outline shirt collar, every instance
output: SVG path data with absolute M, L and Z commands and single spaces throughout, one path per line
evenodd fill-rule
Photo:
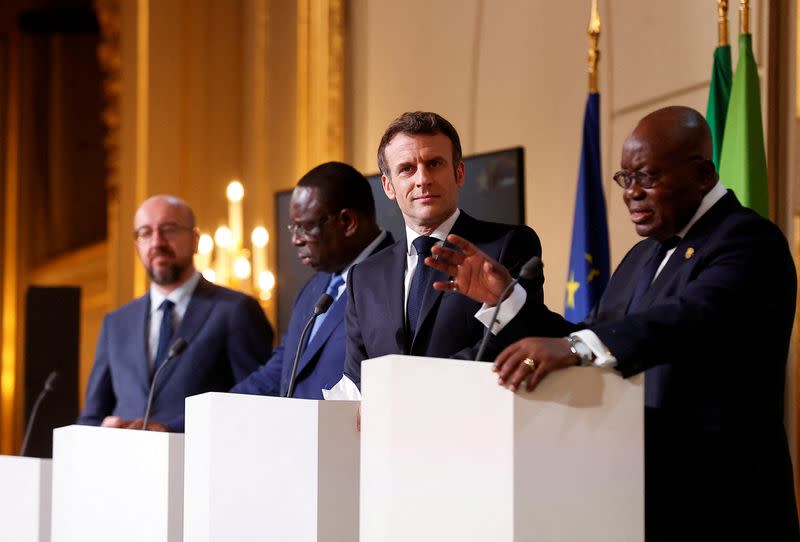
M 726 195 L 727 191 L 723 184 L 718 181 L 714 187 L 704 196 L 698 208 L 691 219 L 683 229 L 677 233 L 677 236 L 683 239 L 694 224 L 716 203 L 723 197 Z
M 388 233 L 384 230 L 381 230 L 374 240 L 362 250 L 356 258 L 349 264 L 345 268 L 340 274 L 346 283 L 349 271 L 356 264 L 360 263 L 368 257 L 386 237 Z
M 440 241 L 444 241 L 449 234 L 460 214 L 460 209 L 456 208 L 452 215 L 439 225 L 430 235 Z M 410 256 L 416 256 L 416 250 L 413 246 L 413 241 L 421 235 L 406 225 L 407 254 Z
M 199 281 L 201 276 L 199 272 L 195 271 L 192 276 L 181 285 L 166 295 L 161 292 L 152 283 L 150 289 L 150 297 L 151 301 L 150 310 L 151 314 L 157 311 L 165 299 L 168 299 L 177 305 L 181 305 L 190 298 Z

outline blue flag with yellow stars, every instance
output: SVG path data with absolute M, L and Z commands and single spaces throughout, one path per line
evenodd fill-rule
M 600 131 L 599 116 L 600 102 L 598 93 L 590 93 L 587 100 L 584 119 L 583 136 L 573 227 L 570 259 L 565 300 L 565 318 L 573 322 L 581 322 L 598 301 L 608 282 L 610 270 L 608 232 L 605 201 L 601 177 Z

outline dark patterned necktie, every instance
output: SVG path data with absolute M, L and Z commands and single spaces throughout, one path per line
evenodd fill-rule
M 166 298 L 158 309 L 162 311 L 162 318 L 159 333 L 156 354 L 154 361 L 154 372 L 163 363 L 167 355 L 173 335 L 173 311 L 175 303 Z
M 644 296 L 647 292 L 654 279 L 656 273 L 667 252 L 678 245 L 680 238 L 676 236 L 658 243 L 655 251 L 647 262 L 639 276 L 632 296 L 628 305 L 627 314 L 635 311 Z
M 431 289 L 432 279 L 434 269 L 424 264 L 424 258 L 431 255 L 431 249 L 439 240 L 429 236 L 419 236 L 412 243 L 418 255 L 417 265 L 410 285 L 406 311 L 408 324 L 409 336 L 413 336 L 416 331 L 424 297 L 426 292 Z

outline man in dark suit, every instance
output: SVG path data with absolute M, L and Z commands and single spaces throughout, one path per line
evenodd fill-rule
M 181 430 L 184 411 L 184 398 L 209 391 L 225 391 L 259 367 L 271 352 L 273 332 L 261 308 L 253 298 L 207 282 L 194 268 L 193 259 L 199 237 L 193 212 L 185 202 L 172 196 L 154 196 L 143 203 L 136 213 L 134 221 L 134 237 L 138 254 L 151 280 L 150 292 L 105 316 L 98 342 L 95 361 L 88 383 L 84 408 L 77 423 L 113 427 L 136 427 L 144 414 L 153 373 L 165 361 L 170 346 L 180 337 L 188 343 L 186 349 L 161 371 L 156 385 L 152 410 L 153 429 Z
M 752 211 L 742 207 L 734 195 L 720 184 L 712 160 L 711 132 L 701 114 L 686 107 L 671 107 L 655 111 L 641 120 L 623 145 L 621 169 L 613 178 L 624 189 L 623 196 L 638 234 L 647 238 L 634 246 L 621 262 L 593 313 L 566 339 L 526 338 L 506 348 L 495 361 L 501 383 L 514 390 L 525 383 L 532 390 L 548 373 L 581 362 L 613 367 L 624 377 L 645 372 L 645 523 L 647 540 L 799 540 L 791 463 L 783 423 L 785 368 L 795 308 L 796 274 L 786 240 L 778 228 Z M 468 258 L 449 252 L 433 265 L 481 276 L 479 283 L 496 289 L 509 279 L 499 266 L 473 251 Z M 486 287 L 473 287 L 485 299 Z
M 355 265 L 393 243 L 392 234 L 380 230 L 376 222 L 374 201 L 368 181 L 351 166 L 335 161 L 315 167 L 300 179 L 292 195 L 289 214 L 292 221 L 289 230 L 301 261 L 318 271 L 304 285 L 296 298 L 287 332 L 267 364 L 234 387 L 231 392 L 262 395 L 285 396 L 290 386 L 293 364 L 301 335 L 320 297 L 327 292 L 335 300 L 327 311 L 317 318 L 298 361 L 292 397 L 323 399 L 323 389 L 330 389 L 340 380 L 343 371 L 346 335 L 344 321 L 346 298 L 344 294 L 347 277 Z
M 407 236 L 388 249 L 359 265 L 349 277 L 346 320 L 348 337 L 345 374 L 355 385 L 360 385 L 360 368 L 362 360 L 388 354 L 403 354 L 474 359 L 485 328 L 484 322 L 475 316 L 481 308 L 481 304 L 462 296 L 433 290 L 431 284 L 448 278 L 447 274 L 435 272 L 421 263 L 420 255 L 429 254 L 431 245 L 442 243 L 449 233 L 453 232 L 471 240 L 484 251 L 513 269 L 518 269 L 533 256 L 541 256 L 541 247 L 537 235 L 528 226 L 513 226 L 480 221 L 457 209 L 458 192 L 464 182 L 464 168 L 459 137 L 454 127 L 446 120 L 435 113 L 415 112 L 402 114 L 390 124 L 383 136 L 378 149 L 378 163 L 382 173 L 382 184 L 387 197 L 396 201 L 405 221 Z M 503 326 L 521 307 L 511 307 L 495 329 L 487 351 L 491 357 L 516 334 Z M 542 278 L 526 283 L 529 303 L 543 307 Z M 488 310 L 483 310 L 483 316 L 488 323 Z

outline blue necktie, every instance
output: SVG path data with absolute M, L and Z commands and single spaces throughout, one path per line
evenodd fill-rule
M 175 303 L 166 298 L 158 309 L 162 311 L 162 318 L 159 333 L 156 354 L 154 361 L 154 372 L 163 363 L 168 353 L 173 334 L 173 311 Z
M 416 267 L 409 290 L 406 313 L 407 317 L 409 336 L 413 336 L 416 332 L 423 300 L 427 291 L 431 289 L 432 279 L 434 269 L 424 264 L 424 258 L 431 255 L 431 249 L 439 240 L 429 236 L 419 236 L 412 243 L 417 252 L 418 258 Z
M 327 288 L 326 293 L 332 297 L 335 302 L 337 298 L 340 286 L 345 282 L 341 275 L 332 275 Z M 312 340 L 321 326 L 328 312 L 326 312 L 319 315 L 315 320 L 308 342 Z

